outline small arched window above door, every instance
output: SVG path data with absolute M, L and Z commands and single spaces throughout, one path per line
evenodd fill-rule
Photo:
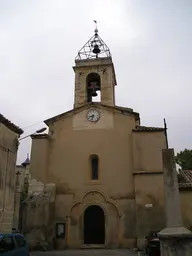
M 91 179 L 94 180 L 98 180 L 99 178 L 99 159 L 97 155 L 92 155 L 90 156 L 91 172 Z

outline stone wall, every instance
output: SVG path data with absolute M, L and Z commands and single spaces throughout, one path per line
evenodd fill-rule
M 33 179 L 29 182 L 29 191 L 28 196 L 24 202 L 23 213 L 23 224 L 22 222 L 24 236 L 25 235 L 31 250 L 39 249 L 43 250 L 54 248 L 55 228 L 54 218 L 55 202 L 55 184 L 49 184 L 45 185 Z
M 164 205 L 163 182 L 163 175 L 156 173 L 152 174 L 148 174 L 142 173 L 144 174 L 140 174 L 134 175 L 135 181 L 135 191 L 136 201 L 137 235 L 137 244 L 138 248 L 143 249 L 145 248 L 145 236 L 147 236 L 150 231 L 159 231 L 165 227 Z
M 192 190 L 191 188 L 185 189 L 180 189 L 180 200 L 181 210 L 183 221 L 183 226 L 191 230 L 192 232 L 192 213 Z
M 16 168 L 16 184 L 14 201 L 14 205 L 13 224 L 13 230 L 21 230 L 22 228 L 21 224 L 22 210 L 22 203 L 23 201 L 26 197 L 28 193 L 28 186 L 29 180 L 31 177 L 30 173 L 29 172 L 29 165 L 17 165 Z
M 18 139 L 18 134 L 15 132 L 6 127 L 4 124 L 0 123 L 0 232 L 12 232 L 13 213 L 14 209 L 15 182 L 15 169 L 17 153 Z
M 144 249 L 145 245 L 145 236 L 147 236 L 150 231 L 159 231 L 163 229 L 166 225 L 165 221 L 164 200 L 163 175 L 163 173 L 156 173 L 152 174 L 142 173 L 138 173 L 134 175 L 135 187 L 136 204 L 137 232 L 137 245 L 140 249 Z M 180 203 L 182 216 L 183 226 L 188 229 L 192 229 L 192 214 L 191 216 L 192 208 L 192 188 L 187 188 L 185 189 L 180 189 Z

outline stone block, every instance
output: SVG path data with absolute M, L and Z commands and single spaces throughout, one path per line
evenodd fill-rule
M 159 236 L 161 245 L 161 256 L 191 256 L 192 254 L 192 237 L 191 233 L 186 233 L 184 234 L 174 234 L 170 235 L 162 234 Z

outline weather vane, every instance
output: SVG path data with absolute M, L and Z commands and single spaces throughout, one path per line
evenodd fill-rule
M 95 27 L 95 33 L 98 33 L 97 25 L 97 21 L 95 19 L 94 22 L 96 24 Z

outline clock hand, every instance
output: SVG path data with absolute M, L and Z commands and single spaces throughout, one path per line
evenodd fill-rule
M 89 118 L 89 120 L 93 120 L 94 115 L 90 115 Z

